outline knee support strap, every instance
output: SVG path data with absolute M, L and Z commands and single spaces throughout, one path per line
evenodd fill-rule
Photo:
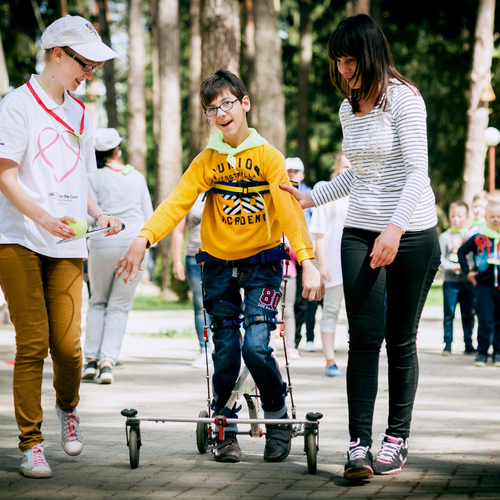
M 247 329 L 250 325 L 254 324 L 265 323 L 270 323 L 274 325 L 272 329 L 273 330 L 277 327 L 275 326 L 278 322 L 277 318 L 264 315 L 252 315 L 254 316 L 250 316 L 243 318 L 242 322 L 245 329 Z
M 212 332 L 220 331 L 220 330 L 232 328 L 233 329 L 239 329 L 241 324 L 243 320 L 238 318 L 234 319 L 229 319 L 214 321 L 210 323 L 210 328 Z

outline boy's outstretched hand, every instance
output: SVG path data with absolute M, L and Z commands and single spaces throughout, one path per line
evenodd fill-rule
M 325 293 L 325 284 L 321 276 L 318 264 L 315 259 L 303 260 L 301 264 L 303 269 L 302 281 L 303 287 L 302 296 L 310 301 L 321 300 Z
M 118 270 L 115 277 L 119 278 L 124 271 L 123 280 L 125 284 L 129 283 L 132 284 L 139 271 L 142 271 L 141 264 L 143 260 L 148 242 L 147 238 L 140 237 L 136 237 L 124 256 L 120 257 L 116 266 Z
M 315 207 L 314 206 L 308 193 L 304 193 L 297 189 L 291 186 L 280 184 L 279 187 L 283 190 L 289 192 L 299 203 L 302 209 Z

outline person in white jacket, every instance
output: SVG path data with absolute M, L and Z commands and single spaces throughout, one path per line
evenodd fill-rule
M 325 375 L 331 377 L 345 375 L 338 367 L 335 360 L 334 349 L 335 335 L 337 322 L 343 297 L 342 275 L 340 253 L 342 235 L 349 202 L 349 198 L 345 197 L 314 208 L 311 220 L 310 230 L 314 237 L 315 252 L 322 276 L 325 281 L 326 290 L 323 302 L 321 325 L 321 335 L 323 352 L 326 362 Z M 343 154 L 339 154 L 336 159 L 332 179 L 341 174 L 350 167 L 350 162 Z M 315 188 L 319 187 L 327 182 L 321 181 L 316 184 Z

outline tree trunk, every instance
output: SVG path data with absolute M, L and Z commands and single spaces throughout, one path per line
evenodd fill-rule
M 161 55 L 159 59 L 160 103 L 159 113 L 160 139 L 158 146 L 158 154 L 159 174 L 157 178 L 159 198 L 163 201 L 168 197 L 179 182 L 182 172 L 181 164 L 182 156 L 181 133 L 180 61 L 180 43 L 179 10 L 178 0 L 158 0 L 158 50 Z M 170 236 L 163 239 L 160 244 L 160 250 L 162 257 L 162 296 L 167 295 L 170 282 L 171 240 Z
M 346 12 L 347 16 L 351 16 L 359 14 L 369 14 L 370 10 L 370 0 L 347 0 L 346 3 Z
M 106 102 L 105 106 L 108 119 L 108 127 L 116 128 L 118 124 L 116 101 L 115 82 L 115 77 L 113 59 L 104 62 L 104 81 L 106 89 Z M 110 30 L 109 32 L 107 0 L 97 0 L 99 15 L 99 28 L 98 30 L 103 42 L 111 48 Z
M 299 4 L 300 12 L 300 23 L 299 27 L 300 41 L 300 55 L 298 73 L 298 135 L 297 139 L 298 147 L 298 155 L 304 163 L 305 169 L 306 182 L 309 182 L 309 171 L 308 167 L 309 157 L 309 74 L 312 57 L 312 24 L 310 20 L 310 11 L 312 4 L 312 0 L 301 0 Z
M 67 0 L 59 0 L 57 6 L 58 13 L 59 17 L 65 17 L 67 14 L 68 16 L 68 11 Z
M 250 96 L 256 95 L 255 86 L 255 80 L 254 76 L 255 72 L 255 26 L 254 15 L 253 0 L 244 0 L 244 21 L 245 25 L 244 30 L 244 62 L 246 66 L 246 71 L 247 89 Z M 257 117 L 257 106 L 255 100 L 252 103 L 252 111 L 249 115 L 249 122 L 252 127 L 258 128 Z
M 493 38 L 494 28 L 495 0 L 480 0 L 478 10 L 472 66 L 470 77 L 470 92 L 464 174 L 463 195 L 463 200 L 470 206 L 473 196 L 484 189 L 484 175 L 487 147 L 483 134 L 488 125 L 488 108 L 486 102 L 481 101 L 481 95 L 483 91 L 491 82 L 491 70 L 494 42 Z
M 272 145 L 285 155 L 286 136 L 284 112 L 285 108 L 284 96 L 282 90 L 281 42 L 277 32 L 277 14 L 274 8 L 274 0 L 254 0 L 255 38 L 255 92 L 250 97 L 255 104 L 258 126 L 258 132 Z
M 137 170 L 146 176 L 146 156 L 147 152 L 146 141 L 146 109 L 145 96 L 144 73 L 145 48 L 144 45 L 144 30 L 141 22 L 142 16 L 142 0 L 129 0 L 129 62 L 128 85 L 128 142 L 127 147 L 129 163 L 134 166 Z
M 151 0 L 152 31 L 152 46 L 151 50 L 152 58 L 152 73 L 153 77 L 152 92 L 153 114 L 153 128 L 154 150 L 154 178 L 158 179 L 160 175 L 160 170 L 158 161 L 160 140 L 161 136 L 160 131 L 160 85 L 159 62 L 158 22 L 158 0 Z M 158 182 L 154 183 L 154 207 L 157 207 L 161 202 L 159 188 L 160 186 Z
M 202 41 L 202 79 L 219 68 L 224 68 L 234 73 L 239 74 L 240 28 L 239 6 L 236 0 L 202 0 L 200 21 Z M 213 131 L 204 115 L 202 115 L 202 128 L 200 149 L 204 149 L 210 135 Z
M 201 48 L 202 44 L 200 26 L 200 16 L 201 0 L 190 0 L 190 49 L 190 86 L 189 109 L 189 123 L 190 127 L 189 142 L 189 158 L 190 162 L 197 156 L 200 151 L 201 137 L 201 121 L 202 115 L 199 100 L 199 93 L 201 81 L 201 75 L 202 55 Z

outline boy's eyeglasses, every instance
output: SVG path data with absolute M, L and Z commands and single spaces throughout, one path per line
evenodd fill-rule
M 98 65 L 92 65 L 85 63 L 81 60 L 75 55 L 69 52 L 64 48 L 61 49 L 69 56 L 82 66 L 82 68 L 83 72 L 87 72 L 92 71 L 90 72 L 95 73 L 99 67 Z
M 225 112 L 230 111 L 233 107 L 234 103 L 238 101 L 241 101 L 242 98 L 238 98 L 232 101 L 227 101 L 223 102 L 220 106 L 207 108 L 205 111 L 206 116 L 208 117 L 212 117 L 217 115 L 218 111 L 218 109 L 220 109 Z

